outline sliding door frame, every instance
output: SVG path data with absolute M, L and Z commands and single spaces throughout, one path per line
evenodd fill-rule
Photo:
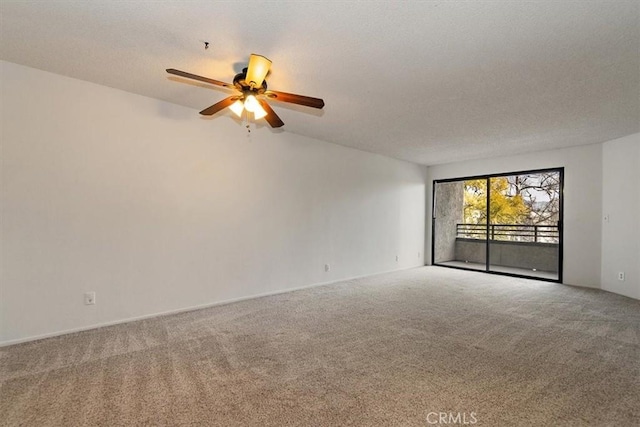
M 431 265 L 463 270 L 480 272 L 499 275 L 532 279 L 558 283 L 562 283 L 563 279 L 564 226 L 564 167 L 556 167 L 552 168 L 538 169 L 491 174 L 478 175 L 463 177 L 433 180 L 432 185 L 431 233 Z M 435 263 L 436 208 L 436 185 L 442 183 L 447 183 L 473 180 L 486 179 L 488 183 L 491 178 L 496 178 L 517 175 L 541 173 L 547 172 L 558 172 L 560 180 L 559 187 L 559 209 L 558 234 L 559 238 L 558 247 L 558 279 L 552 279 L 490 270 L 490 245 L 489 241 L 490 217 L 490 185 L 487 185 L 487 198 L 486 217 L 487 215 L 486 234 L 487 237 L 485 245 L 486 249 L 485 270 L 481 270 Z

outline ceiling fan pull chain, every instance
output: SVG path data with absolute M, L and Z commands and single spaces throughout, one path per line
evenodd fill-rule
M 247 137 L 249 137 L 251 132 L 250 128 L 249 113 L 245 108 L 244 113 L 244 118 L 245 126 L 247 130 Z

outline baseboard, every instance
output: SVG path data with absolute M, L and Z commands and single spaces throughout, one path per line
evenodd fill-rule
M 16 339 L 12 340 L 0 341 L 0 347 L 4 347 L 23 343 L 45 339 L 90 330 L 126 323 L 175 314 L 204 309 L 233 303 L 248 300 L 281 294 L 285 293 L 343 282 L 400 271 L 423 267 L 422 265 L 405 268 L 383 271 L 375 273 L 339 279 L 307 285 L 268 292 L 214 302 L 200 305 L 187 307 L 139 316 L 132 317 L 75 328 L 43 334 Z

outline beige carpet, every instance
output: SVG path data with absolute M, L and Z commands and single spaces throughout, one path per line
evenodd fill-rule
M 133 426 L 137 425 L 208 426 L 341 426 L 345 425 L 432 426 L 435 413 L 453 414 L 447 420 L 491 426 L 640 425 L 640 302 L 618 295 L 555 284 L 434 267 L 425 267 L 227 305 L 12 346 L 0 349 L 1 400 L 0 425 L 50 426 Z

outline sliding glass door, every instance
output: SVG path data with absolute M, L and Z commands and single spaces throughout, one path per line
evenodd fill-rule
M 505 174 L 434 181 L 432 263 L 438 265 L 556 281 L 562 281 L 562 193 L 563 169 L 552 169 Z

